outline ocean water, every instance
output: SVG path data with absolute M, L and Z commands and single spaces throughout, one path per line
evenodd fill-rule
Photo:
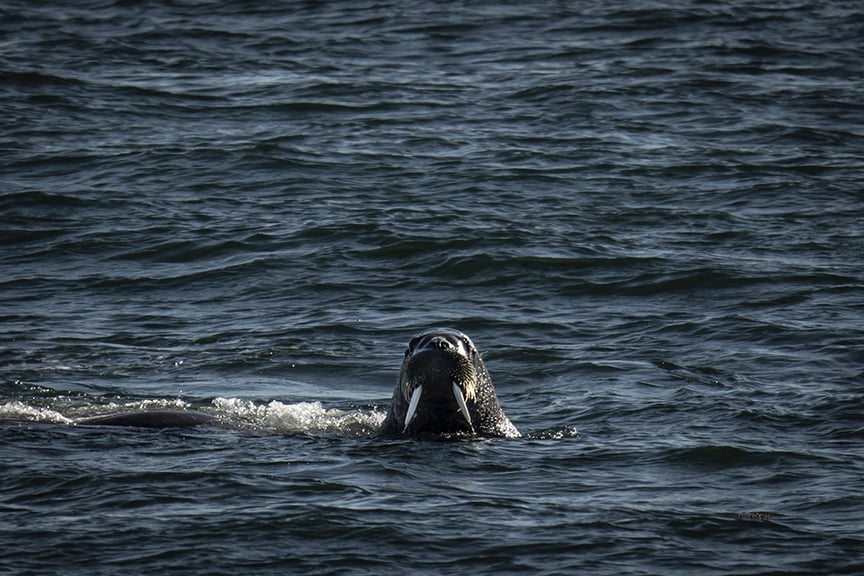
M 0 545 L 0 574 L 152 574 L 863 574 L 864 556 L 864 7 L 857 1 L 291 2 L 31 2 L 8 0 L 0 6 Z M 407 340 L 429 326 L 450 326 L 468 333 L 483 353 L 505 410 L 524 438 L 444 442 L 377 438 Z M 151 408 L 200 410 L 218 416 L 221 426 L 179 430 L 103 429 L 77 423 L 88 416 Z

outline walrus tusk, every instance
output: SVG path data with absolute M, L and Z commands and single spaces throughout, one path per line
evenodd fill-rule
M 422 394 L 422 385 L 416 388 L 412 394 L 405 418 L 403 430 L 403 434 L 407 429 L 407 428 L 414 416 Z
M 465 399 L 460 388 L 456 383 L 457 382 L 452 382 L 453 392 L 461 413 L 468 424 L 471 425 L 472 421 L 471 417 L 466 404 Z

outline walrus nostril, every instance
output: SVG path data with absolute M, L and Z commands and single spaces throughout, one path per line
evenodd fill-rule
M 449 350 L 455 348 L 453 344 L 447 339 L 442 337 L 434 337 L 428 342 L 427 347 L 440 349 L 441 350 Z

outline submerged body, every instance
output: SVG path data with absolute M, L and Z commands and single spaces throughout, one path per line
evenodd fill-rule
M 167 410 L 153 410 L 116 414 L 90 418 L 78 421 L 79 425 L 95 425 L 124 426 L 154 428 L 185 428 L 214 423 L 216 418 L 210 415 L 193 411 Z
M 387 416 L 380 431 L 381 435 L 403 435 L 408 436 L 439 435 L 519 437 L 520 433 L 503 412 L 489 374 L 482 359 L 468 336 L 459 331 L 450 329 L 433 329 L 420 334 L 409 342 Z

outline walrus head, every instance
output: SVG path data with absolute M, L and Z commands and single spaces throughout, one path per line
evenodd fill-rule
M 433 329 L 412 338 L 407 347 L 390 409 L 381 430 L 382 435 L 418 435 L 499 436 L 517 437 L 520 433 L 503 413 L 486 367 L 474 345 L 467 335 L 453 329 Z

